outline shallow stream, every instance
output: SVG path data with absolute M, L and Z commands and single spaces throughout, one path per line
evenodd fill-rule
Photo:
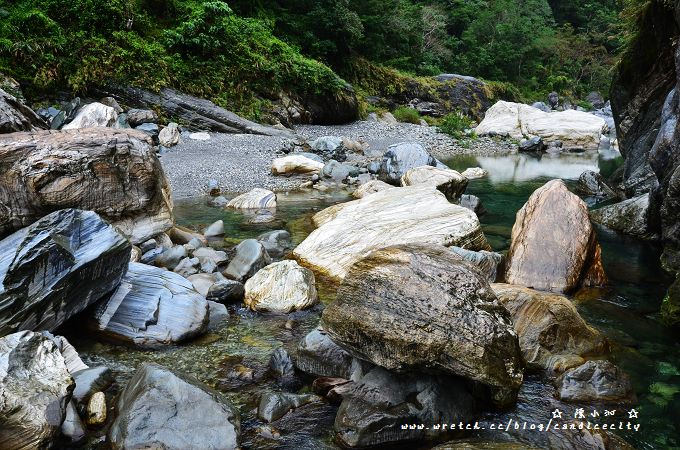
M 158 351 L 140 351 L 94 342 L 76 333 L 68 335 L 87 363 L 108 365 L 116 371 L 119 385 L 123 384 L 141 362 L 149 360 L 189 373 L 211 386 L 226 393 L 242 412 L 243 448 L 288 448 L 303 449 L 334 448 L 332 431 L 336 407 L 324 404 L 310 404 L 292 412 L 270 426 L 257 421 L 256 412 L 259 392 L 278 388 L 266 372 L 271 352 L 281 345 L 292 353 L 298 341 L 316 325 L 323 305 L 332 300 L 335 287 L 317 278 L 322 305 L 310 311 L 283 316 L 257 314 L 241 309 L 232 309 L 228 325 L 189 344 Z M 625 431 L 620 434 L 637 448 L 667 448 L 680 446 L 680 344 L 677 337 L 658 321 L 659 306 L 670 281 L 658 265 L 659 247 L 599 229 L 605 269 L 611 280 L 611 287 L 578 292 L 573 299 L 584 318 L 605 333 L 613 344 L 611 359 L 632 376 L 638 400 L 639 418 L 632 421 L 641 425 L 639 431 Z M 571 185 L 585 169 L 600 170 L 606 176 L 616 168 L 618 161 L 614 156 L 591 153 L 538 158 L 521 155 L 490 157 L 462 156 L 446 162 L 454 169 L 481 166 L 489 171 L 490 177 L 470 182 L 467 192 L 481 198 L 487 212 L 480 219 L 489 242 L 496 251 L 507 250 L 516 213 L 534 190 L 553 177 L 564 178 Z M 249 216 L 208 206 L 206 198 L 177 200 L 175 212 L 179 224 L 198 229 L 218 219 L 224 219 L 227 239 L 225 245 L 275 229 L 287 228 L 297 245 L 313 228 L 309 219 L 312 214 L 330 205 L 350 199 L 347 192 L 323 193 L 314 191 L 306 194 L 279 194 L 275 221 L 267 224 L 248 224 Z M 545 423 L 556 408 L 562 409 L 564 417 L 573 417 L 576 408 L 583 406 L 587 414 L 597 408 L 603 417 L 605 409 L 616 409 L 615 422 L 628 421 L 628 408 L 592 405 L 567 405 L 554 399 L 552 386 L 538 375 L 527 376 L 515 408 L 505 413 L 483 417 L 482 421 Z M 546 447 L 546 438 L 539 433 L 522 430 L 504 433 L 487 431 L 478 437 L 494 440 L 512 440 L 539 447 Z M 300 390 L 309 391 L 310 380 Z

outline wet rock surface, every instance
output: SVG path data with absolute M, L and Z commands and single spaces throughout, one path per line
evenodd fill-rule
M 312 402 L 321 401 L 318 396 L 310 394 L 300 394 L 300 395 L 285 393 L 264 393 L 261 397 L 258 409 L 258 417 L 266 422 L 274 422 L 282 417 L 291 410 Z
M 251 277 L 261 269 L 271 263 L 271 259 L 264 247 L 261 243 L 254 239 L 246 239 L 237 245 L 233 256 L 223 274 L 226 277 L 240 282 L 244 282 Z
M 404 245 L 377 250 L 353 265 L 339 289 L 336 300 L 327 306 L 322 315 L 322 323 L 332 340 L 362 359 L 391 370 L 429 371 L 464 377 L 482 383 L 491 391 L 491 401 L 497 405 L 509 405 L 515 400 L 522 378 L 523 371 L 519 344 L 507 310 L 501 306 L 483 275 L 444 247 L 417 245 Z
M 649 194 L 645 194 L 611 205 L 602 207 L 591 212 L 590 217 L 594 222 L 616 231 L 629 235 L 644 239 L 654 240 L 658 238 L 658 234 L 655 233 L 649 223 Z
M 567 371 L 556 380 L 557 394 L 560 400 L 574 402 L 595 402 L 630 401 L 634 398 L 634 394 L 630 378 L 620 369 L 609 361 L 600 360 L 598 361 L 589 361 L 580 366 Z
M 338 346 L 322 328 L 316 328 L 304 337 L 298 345 L 295 360 L 295 364 L 298 369 L 306 373 L 322 377 L 337 377 L 347 379 L 351 377 L 352 356 L 345 350 Z
M 70 209 L 55 212 L 8 236 L 0 242 L 0 336 L 19 330 L 53 330 L 70 318 L 116 289 L 126 271 L 131 251 L 130 243 L 113 227 L 104 221 L 94 212 Z

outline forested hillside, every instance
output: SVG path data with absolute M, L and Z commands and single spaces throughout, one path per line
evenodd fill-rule
M 74 0 L 66 2 L 54 0 L 0 0 L 0 71 L 18 79 L 34 95 L 59 88 L 80 91 L 106 80 L 155 89 L 168 85 L 211 100 L 257 120 L 261 105 L 282 92 L 298 95 L 342 95 L 345 78 L 360 91 L 382 67 L 394 68 L 410 76 L 452 72 L 515 85 L 527 100 L 541 98 L 553 89 L 576 100 L 593 90 L 606 91 L 617 52 L 621 45 L 620 6 L 616 0 L 557 1 L 539 0 L 229 0 Z M 397 72 L 379 72 L 397 77 Z

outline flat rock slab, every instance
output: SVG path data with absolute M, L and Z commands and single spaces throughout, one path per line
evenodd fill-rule
M 19 330 L 53 330 L 70 318 L 116 289 L 126 271 L 131 252 L 131 245 L 115 228 L 104 221 L 95 212 L 70 209 L 52 213 L 0 241 L 0 336 Z
M 147 135 L 139 131 L 107 128 L 90 128 L 80 130 L 23 132 L 0 136 L 0 237 L 32 223 L 53 211 L 66 208 L 78 208 L 97 212 L 105 219 L 113 223 L 136 245 L 172 227 L 173 223 L 171 190 L 163 170 Z
M 116 416 L 108 432 L 108 442 L 116 449 L 139 448 L 154 448 L 200 450 L 235 449 L 239 447 L 240 433 L 240 421 L 238 410 L 220 393 L 187 376 L 155 364 L 144 363 L 136 372 L 120 394 L 116 406 Z
M 459 376 L 479 382 L 489 388 L 492 403 L 506 406 L 513 403 L 523 379 L 523 367 L 519 343 L 508 312 L 498 301 L 483 274 L 444 247 L 428 245 L 404 245 L 380 249 L 354 264 L 339 288 L 336 299 L 325 308 L 322 317 L 322 324 L 332 340 L 356 356 L 390 370 L 403 371 L 421 371 Z
M 319 213 L 330 212 L 320 224 L 315 220 L 319 226 L 294 250 L 293 255 L 298 261 L 314 270 L 336 279 L 343 279 L 353 264 L 374 250 L 388 246 L 413 243 L 457 246 L 473 250 L 488 250 L 489 246 L 474 212 L 460 206 L 449 203 L 444 195 L 433 186 L 415 186 L 383 190 L 354 201 L 332 207 Z
M 190 281 L 175 273 L 138 263 L 130 263 L 128 271 L 117 290 L 107 300 L 100 303 L 88 314 L 87 326 L 100 337 L 115 342 L 142 348 L 155 348 L 184 341 L 200 334 L 206 330 L 209 322 L 209 308 L 206 299 L 195 291 Z

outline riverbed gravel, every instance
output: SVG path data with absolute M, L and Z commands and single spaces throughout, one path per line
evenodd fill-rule
M 271 162 L 292 139 L 287 138 L 241 134 L 210 133 L 210 139 L 205 141 L 193 140 L 184 135 L 180 144 L 164 152 L 160 159 L 170 182 L 175 199 L 203 195 L 209 180 L 216 180 L 223 191 L 229 193 L 241 193 L 257 187 L 278 191 L 292 190 L 310 179 L 309 175 L 285 177 L 271 175 Z M 310 142 L 320 136 L 340 136 L 368 144 L 371 154 L 381 154 L 390 145 L 401 142 L 412 141 L 420 142 L 432 155 L 440 159 L 462 154 L 486 155 L 513 152 L 513 143 L 482 138 L 461 143 L 432 127 L 401 123 L 394 125 L 379 122 L 359 121 L 347 125 L 329 126 L 298 126 L 295 131 L 297 135 L 296 141 L 306 140 Z

